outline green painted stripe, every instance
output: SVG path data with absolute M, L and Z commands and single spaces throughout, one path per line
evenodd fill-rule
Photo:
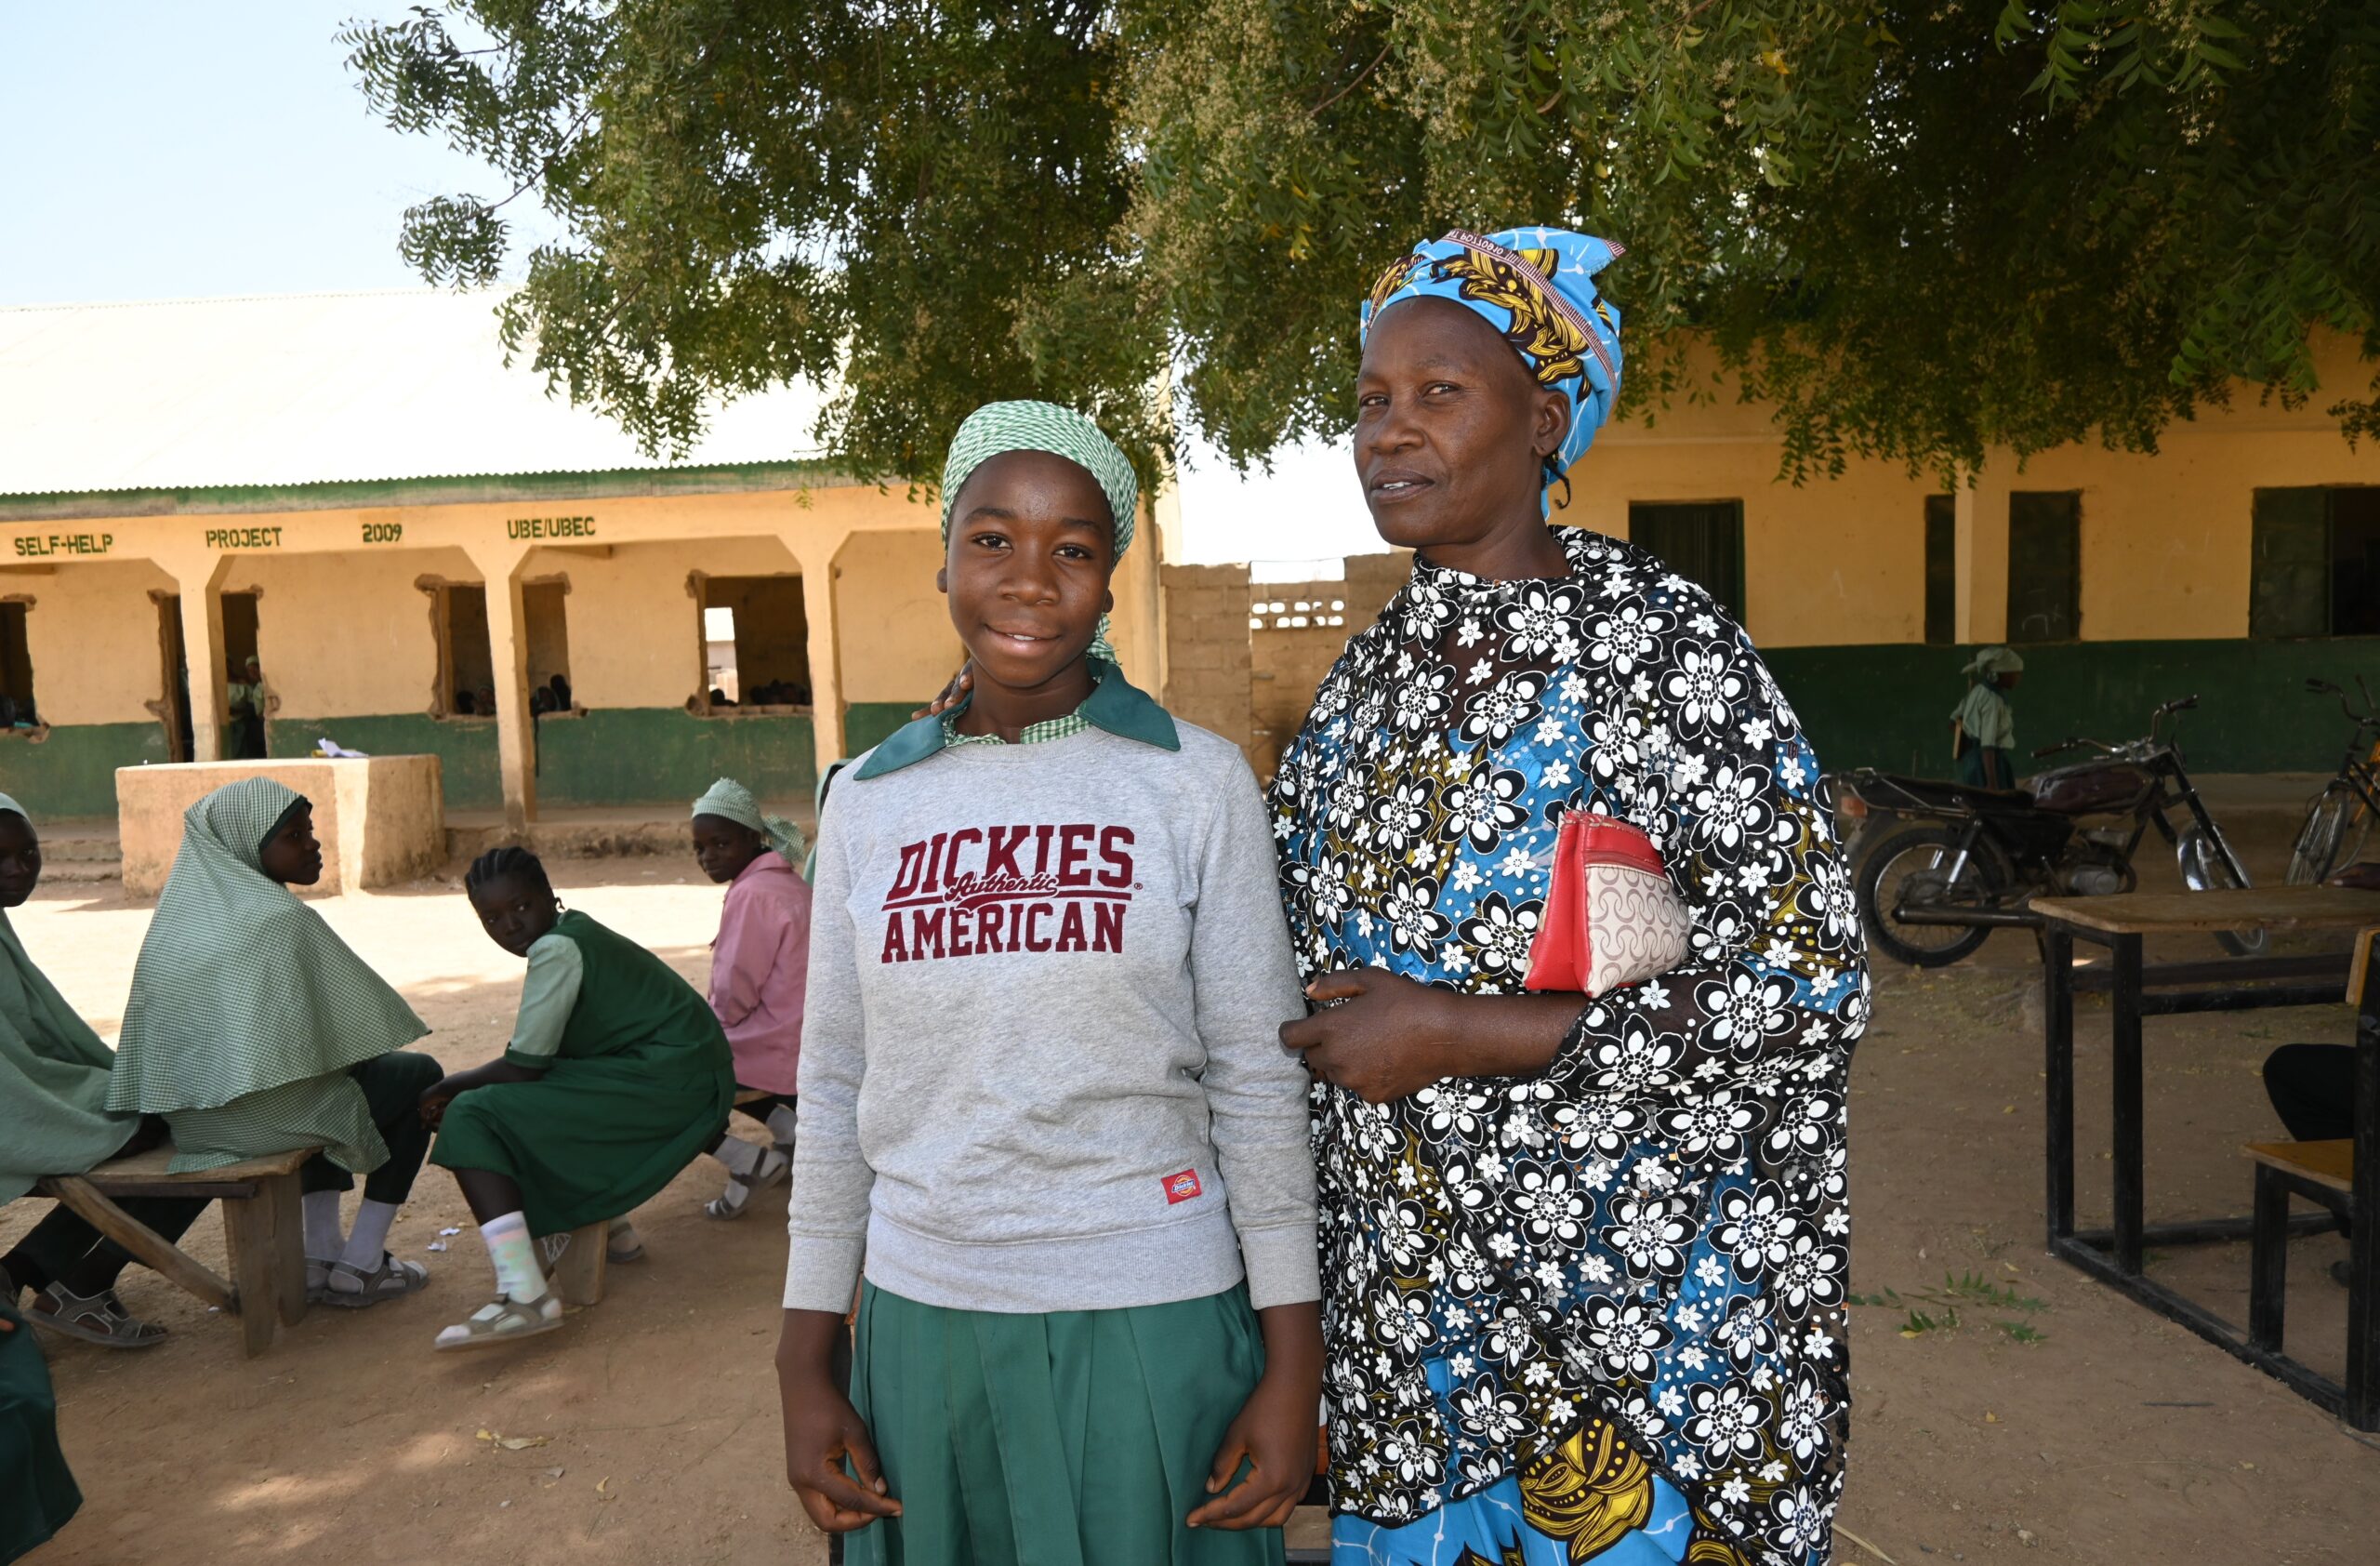
M 493 810 L 502 808 L 499 750 L 494 720 L 441 721 L 423 714 L 387 714 L 321 718 L 276 716 L 267 723 L 267 750 L 274 758 L 298 758 L 315 753 L 319 738 L 327 737 L 346 748 L 374 755 L 434 754 L 442 760 L 442 780 L 446 808 L 456 810 Z
M 913 701 L 854 703 L 847 704 L 845 718 L 846 746 L 849 754 L 855 757 L 879 743 L 908 722 L 913 712 L 932 697 L 925 697 Z
M 170 757 L 162 724 L 147 723 L 53 726 L 38 740 L 23 731 L 0 736 L 0 790 L 21 802 L 37 821 L 115 818 L 118 812 L 114 773 L 120 767 L 165 763 Z
M 721 776 L 735 777 L 772 805 L 797 804 L 813 797 L 816 774 L 813 726 L 808 715 L 761 714 L 701 718 L 678 709 L 598 710 L 541 724 L 540 803 L 556 806 L 670 803 L 687 806 Z
M 2119 743 L 2146 734 L 2152 709 L 2168 700 L 2197 694 L 2200 707 L 2179 718 L 2187 764 L 2198 772 L 2331 771 L 2352 735 L 2333 701 L 2306 694 L 2303 682 L 2314 675 L 2348 687 L 2359 673 L 2380 692 L 2380 637 L 2285 641 L 2228 640 L 2085 643 L 2021 647 L 2026 670 L 2013 696 L 2021 773 L 2057 763 L 2031 762 L 2030 751 L 2074 735 Z M 1764 654 L 1827 769 L 1871 766 L 1945 776 L 1950 772 L 1950 716 L 1967 687 L 1961 670 L 1974 649 L 1897 644 L 1770 649 Z

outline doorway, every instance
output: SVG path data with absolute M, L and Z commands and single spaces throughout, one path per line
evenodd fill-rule
M 223 637 L 224 668 L 215 671 L 215 678 L 226 681 L 226 724 L 221 744 L 228 759 L 263 759 L 268 753 L 265 684 L 250 683 L 246 670 L 250 660 L 258 658 L 258 595 L 254 590 L 220 593 Z
M 161 697 L 157 710 L 165 730 L 170 763 L 192 762 L 194 749 L 186 645 L 181 617 L 181 600 L 178 594 L 152 594 L 158 607 L 161 668 Z

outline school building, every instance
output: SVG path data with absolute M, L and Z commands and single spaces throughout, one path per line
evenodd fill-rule
M 940 556 L 936 510 L 905 489 L 835 472 L 807 449 L 817 394 L 792 389 L 731 405 L 681 461 L 647 457 L 602 416 L 547 396 L 539 376 L 502 362 L 491 294 L 422 291 L 0 310 L 0 786 L 46 818 L 113 816 L 117 767 L 232 756 L 259 738 L 239 720 L 251 656 L 268 688 L 261 745 L 277 758 L 338 746 L 441 757 L 448 811 L 523 821 L 561 808 L 677 807 L 725 773 L 782 802 L 806 797 L 823 763 L 866 748 L 940 687 L 961 656 L 932 579 Z M 2133 738 L 2160 701 L 2199 694 L 2181 736 L 2202 772 L 2329 771 L 2347 737 L 2334 708 L 2303 693 L 2307 677 L 2380 683 L 2380 450 L 2350 446 L 2321 409 L 2369 380 L 2349 341 L 2319 343 L 2323 389 L 2291 408 L 2249 391 L 2168 431 L 2154 456 L 2071 445 L 2019 461 L 2000 454 L 1959 489 L 1873 461 L 1797 487 L 1777 482 L 1782 447 L 1765 408 L 1723 397 L 1603 432 L 1560 515 L 1646 544 L 1741 613 L 1829 764 L 1943 772 L 1962 665 L 1978 643 L 2014 642 L 2028 660 L 2016 714 L 2026 749 L 2072 734 Z M 1117 585 L 1116 640 L 1128 673 L 1185 716 L 1241 741 L 1265 775 L 1324 670 L 1403 579 L 1394 556 L 1354 557 L 1338 581 L 1252 584 L 1247 566 L 1179 564 L 1185 535 L 1170 496 L 1159 499 Z
M 603 417 L 547 396 L 541 377 L 502 361 L 492 294 L 418 291 L 0 310 L 0 786 L 46 818 L 113 816 L 117 767 L 239 755 L 247 659 L 256 658 L 267 691 L 262 746 L 273 757 L 311 753 L 324 737 L 354 751 L 439 755 L 449 812 L 500 812 L 515 824 L 554 808 L 682 804 L 724 773 L 779 801 L 807 798 L 822 763 L 872 745 L 945 683 L 961 656 L 932 578 L 941 560 L 937 510 L 905 489 L 838 474 L 808 454 L 816 394 L 791 389 L 729 405 L 698 447 L 675 463 L 646 456 Z M 1153 550 L 1128 559 L 1117 587 L 1116 644 L 1135 679 L 1159 680 L 1156 565 Z
M 1889 463 L 1852 461 L 1842 475 L 1796 486 L 1776 481 L 1784 449 L 1766 408 L 1727 395 L 1601 432 L 1558 518 L 1643 543 L 1739 613 L 1831 769 L 1871 765 L 1947 775 L 1950 714 L 1965 688 L 1960 670 L 1978 644 L 2012 643 L 2028 665 L 2014 704 L 2025 750 L 2079 734 L 2118 743 L 2145 734 L 2154 706 L 2190 694 L 2202 699 L 2179 728 L 2190 765 L 2201 772 L 2330 772 L 2351 737 L 2334 702 L 2306 694 L 2307 677 L 2380 686 L 2380 448 L 2350 445 L 2324 407 L 2367 390 L 2373 369 L 2348 339 L 2318 339 L 2321 389 L 2291 408 L 2249 388 L 2165 431 L 2154 456 L 2070 445 L 2020 461 L 2002 452 L 1956 491 Z M 1405 575 L 1394 558 L 1355 556 L 1340 580 L 1250 583 L 1243 567 L 1168 566 L 1166 586 L 1170 677 L 1185 714 L 1244 740 L 1262 773 L 1293 733 L 1314 687 L 1350 631 L 1368 624 Z

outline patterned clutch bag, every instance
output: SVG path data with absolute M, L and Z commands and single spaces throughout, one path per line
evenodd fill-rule
M 1644 829 L 1612 816 L 1570 810 L 1560 818 L 1545 907 L 1532 945 L 1525 989 L 1534 991 L 1580 992 L 1593 997 L 1651 978 L 1680 965 L 1687 953 L 1693 917 L 1668 878 L 1661 856 Z

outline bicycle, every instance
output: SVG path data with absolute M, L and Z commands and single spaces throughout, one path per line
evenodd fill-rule
M 2380 707 L 2375 707 L 2370 688 L 2360 676 L 2355 680 L 2366 706 L 2360 714 L 2338 685 L 2318 678 L 2306 681 L 2308 693 L 2336 697 L 2347 719 L 2357 725 L 2335 776 L 2312 801 L 2294 843 L 2286 880 L 2295 885 L 2319 884 L 2359 858 L 2375 819 L 2380 819 Z

